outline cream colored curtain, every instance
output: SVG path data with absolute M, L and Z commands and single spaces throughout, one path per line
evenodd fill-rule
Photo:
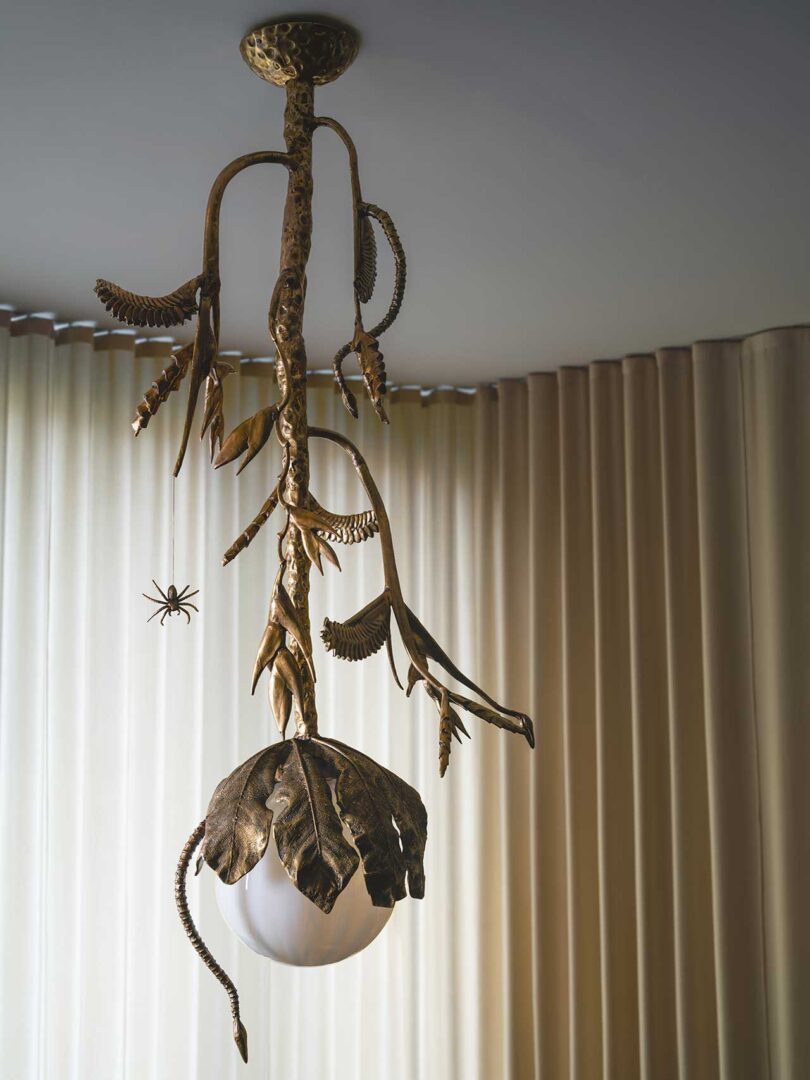
M 426 900 L 401 902 L 388 928 L 366 952 L 331 969 L 296 971 L 259 959 L 237 943 L 219 920 L 208 870 L 190 886 L 190 901 L 204 936 L 240 989 L 252 1052 L 245 1068 L 234 1051 L 224 993 L 187 944 L 173 909 L 172 878 L 177 855 L 221 776 L 276 736 L 265 700 L 249 696 L 249 679 L 273 573 L 273 523 L 224 571 L 220 555 L 260 506 L 272 480 L 272 455 L 263 455 L 239 477 L 209 470 L 203 450 L 191 453 L 177 486 L 176 584 L 201 587 L 199 619 L 158 627 L 140 593 L 171 577 L 171 467 L 180 426 L 180 403 L 165 408 L 136 442 L 127 431 L 134 404 L 168 356 L 169 345 L 74 328 L 55 337 L 47 321 L 21 320 L 0 328 L 0 603 L 0 835 L 5 846 L 0 897 L 0 1073 L 16 1080 L 283 1078 L 287 1080 L 503 1080 L 585 1078 L 796 1080 L 810 1075 L 810 435 L 810 330 L 789 329 L 511 381 L 476 393 L 394 394 L 389 429 L 364 410 L 357 424 L 326 385 L 311 390 L 315 421 L 353 432 L 389 502 L 408 601 L 466 669 L 536 721 L 538 749 L 479 724 L 438 781 L 436 715 L 427 701 L 401 698 L 380 655 L 360 667 L 317 656 L 321 727 L 375 756 L 421 789 L 430 815 Z M 378 552 L 371 543 L 342 552 L 344 572 L 313 582 L 314 616 L 346 617 L 380 591 Z M 319 501 L 342 512 L 361 508 L 363 498 L 345 461 L 320 447 L 312 462 Z M 230 388 L 229 423 L 273 398 L 272 381 L 248 364 Z

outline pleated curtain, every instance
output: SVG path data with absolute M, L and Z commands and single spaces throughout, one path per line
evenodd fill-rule
M 387 929 L 365 952 L 334 967 L 296 971 L 245 950 L 221 922 L 208 869 L 189 885 L 190 903 L 202 934 L 239 989 L 252 1052 L 248 1067 L 236 1055 L 225 994 L 187 944 L 173 906 L 173 867 L 219 779 L 277 735 L 263 691 L 250 697 L 250 676 L 275 568 L 276 519 L 224 570 L 220 556 L 260 508 L 279 464 L 268 450 L 241 474 L 209 468 L 205 446 L 193 446 L 176 486 L 174 583 L 200 588 L 198 618 L 145 623 L 154 608 L 140 594 L 172 580 L 172 466 L 181 426 L 182 401 L 166 404 L 136 441 L 128 428 L 135 404 L 169 356 L 171 344 L 75 327 L 56 333 L 47 319 L 7 319 L 0 328 L 0 838 L 0 1074 L 12 1080 L 283 1078 L 287 1080 L 629 1080 L 802 1080 L 810 1064 L 810 329 L 789 328 L 503 382 L 474 391 L 394 392 L 387 428 L 365 406 L 353 422 L 326 379 L 312 380 L 311 422 L 347 431 L 362 448 L 390 508 L 406 599 L 441 643 L 492 693 L 535 717 L 537 748 L 476 721 L 439 780 L 436 709 L 417 691 L 405 701 L 380 654 L 361 665 L 335 661 L 316 645 L 320 729 L 364 750 L 420 789 L 429 813 L 426 898 L 400 902 Z M 344 571 L 313 580 L 313 619 L 346 618 L 379 593 L 383 581 L 376 542 L 340 550 Z M 343 454 L 313 448 L 312 491 L 337 513 L 363 509 L 363 495 Z M 226 383 L 228 427 L 276 397 L 269 366 L 251 363 Z

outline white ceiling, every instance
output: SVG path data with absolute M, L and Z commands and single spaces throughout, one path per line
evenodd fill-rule
M 427 0 L 341 0 L 321 8 L 358 26 L 365 42 L 349 73 L 317 93 L 317 111 L 340 118 L 359 145 L 364 196 L 392 213 L 409 256 L 409 286 L 402 315 L 382 346 L 394 381 L 471 382 L 810 319 L 810 4 L 802 3 L 609 3 L 431 2 Z M 24 310 L 54 310 L 62 319 L 94 318 L 110 326 L 91 290 L 96 276 L 109 277 L 129 289 L 156 294 L 170 291 L 198 271 L 207 188 L 224 162 L 253 149 L 281 147 L 282 92 L 258 80 L 239 59 L 238 40 L 248 28 L 284 12 L 252 0 L 0 0 L 0 298 Z M 280 169 L 262 165 L 232 183 L 223 212 L 223 344 L 267 356 L 266 309 L 275 274 L 285 178 Z M 351 330 L 351 226 L 344 150 L 330 132 L 316 135 L 315 238 L 309 276 L 307 335 L 311 367 L 324 369 Z M 387 275 L 373 304 L 383 306 Z

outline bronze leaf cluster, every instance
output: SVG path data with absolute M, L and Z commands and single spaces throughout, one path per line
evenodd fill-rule
M 237 883 L 263 857 L 272 832 L 280 858 L 295 886 L 327 914 L 360 864 L 372 903 L 389 908 L 409 891 L 414 898 L 424 896 L 423 859 L 427 836 L 427 813 L 416 789 L 365 755 L 339 741 L 320 737 L 286 740 L 262 750 L 232 772 L 216 788 L 206 814 L 202 855 L 225 884 Z M 275 817 L 266 804 L 272 796 L 279 806 Z M 342 826 L 347 827 L 354 843 L 347 843 Z

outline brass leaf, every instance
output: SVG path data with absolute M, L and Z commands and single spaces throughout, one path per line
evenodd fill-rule
M 449 762 L 451 750 L 453 727 L 451 719 L 451 712 L 447 689 L 441 693 L 439 735 L 439 773 L 441 778 L 445 775 Z
M 341 566 L 337 554 L 325 538 L 319 533 L 315 533 L 316 540 L 320 553 L 340 572 Z
M 179 474 L 184 459 L 200 389 L 208 376 L 215 361 L 218 346 L 211 320 L 212 313 L 213 297 L 206 295 L 201 299 L 191 362 L 189 380 L 189 390 L 184 427 L 179 450 L 174 469 L 175 477 Z
M 426 656 L 433 660 L 446 670 L 450 675 L 488 703 L 491 708 L 487 708 L 461 695 L 450 692 L 451 701 L 489 723 L 511 732 L 524 735 L 531 748 L 535 745 L 533 723 L 527 715 L 507 708 L 499 703 L 478 686 L 461 671 L 410 609 L 406 609 L 411 629 L 418 644 Z M 408 693 L 412 689 L 413 685 L 421 676 L 414 670 L 413 684 L 409 670 Z
M 246 1063 L 248 1062 L 248 1037 L 246 1029 L 240 1019 L 236 1018 L 233 1021 L 233 1037 L 242 1060 Z
M 200 435 L 200 440 L 204 437 L 206 430 L 210 429 L 210 457 L 212 461 L 224 434 L 224 379 L 235 372 L 235 368 L 228 362 L 221 360 L 216 360 L 213 364 L 205 383 L 205 388 L 202 425 Z
M 280 581 L 274 591 L 270 605 L 270 619 L 274 621 L 293 637 L 306 661 L 313 683 L 316 679 L 311 648 L 308 635 L 304 633 L 298 615 L 289 595 Z
M 395 226 L 389 214 L 381 208 L 373 204 L 364 203 L 363 208 L 366 214 L 377 221 L 381 227 L 393 254 L 395 266 L 394 288 L 392 298 L 388 310 L 381 320 L 371 330 L 371 336 L 377 339 L 388 330 L 398 316 L 403 301 L 406 279 L 406 260 L 404 251 Z
M 377 652 L 385 644 L 390 632 L 390 602 L 387 592 L 384 592 L 359 612 L 344 622 L 339 622 L 325 619 L 321 633 L 321 637 L 328 651 L 341 659 L 353 661 L 366 659 Z
M 386 374 L 383 355 L 379 350 L 378 340 L 365 330 L 359 322 L 355 325 L 355 335 L 352 342 L 352 348 L 357 354 L 362 373 L 365 386 L 373 407 L 380 420 L 385 423 L 389 422 L 382 401 L 382 397 L 386 392 Z
M 231 462 L 245 452 L 245 456 L 237 472 L 237 476 L 259 452 L 268 440 L 278 416 L 278 405 L 273 405 L 264 408 L 242 422 L 233 429 L 224 441 L 215 462 L 215 467 L 219 468 Z
M 279 498 L 277 486 L 264 503 L 258 513 L 252 520 L 243 532 L 232 544 L 224 554 L 222 564 L 224 566 L 234 559 L 239 553 L 247 548 L 255 537 L 260 529 L 267 521 L 277 506 Z
M 518 713 L 510 713 L 509 716 L 504 716 L 489 707 L 451 691 L 450 699 L 465 710 L 492 725 L 516 734 L 522 734 L 533 749 L 535 745 L 534 728 L 533 723 L 527 715 Z M 509 719 L 511 715 L 516 716 L 516 720 Z
M 254 667 L 251 693 L 255 693 L 256 686 L 263 671 L 274 662 L 277 654 L 284 644 L 284 629 L 273 619 L 271 607 L 271 615 L 268 619 L 260 644 Z
M 271 673 L 269 685 L 269 698 L 271 707 L 277 727 L 282 737 L 286 739 L 286 731 L 290 718 L 292 706 L 292 694 L 284 679 L 275 665 Z
M 320 737 L 312 742 L 326 757 L 337 774 L 336 799 L 341 817 L 348 825 L 362 859 L 367 888 L 374 904 L 378 906 L 392 906 L 395 901 L 404 897 L 406 876 L 411 897 L 424 897 L 424 853 L 427 837 L 427 813 L 418 792 L 399 777 L 359 751 L 336 740 Z
M 412 662 L 409 666 L 408 674 L 407 678 L 406 697 L 410 697 L 414 687 L 417 683 L 424 678 Z
M 99 299 L 113 316 L 130 325 L 156 327 L 168 327 L 181 324 L 194 316 L 198 309 L 196 294 L 201 282 L 198 275 L 185 283 L 173 293 L 158 297 L 134 294 L 109 281 L 98 279 L 94 288 Z
M 294 700 L 299 713 L 302 717 L 305 715 L 303 682 L 300 668 L 296 659 L 290 651 L 283 647 L 276 656 L 274 664 L 274 673 L 280 677 L 289 693 Z
M 276 770 L 284 761 L 289 751 L 290 742 L 281 742 L 264 749 L 239 766 L 217 786 L 209 804 L 205 821 L 205 839 L 203 853 L 206 861 L 225 884 L 233 884 L 251 870 L 265 853 L 270 833 L 272 813 L 265 804 L 274 790 Z
M 395 265 L 395 275 L 393 295 L 388 310 L 381 320 L 370 330 L 370 337 L 376 340 L 392 325 L 399 313 L 403 301 L 406 279 L 406 259 L 402 245 L 393 222 L 388 213 L 374 204 L 363 203 L 361 209 L 364 214 L 376 220 L 380 225 L 393 253 Z M 357 402 L 345 379 L 342 369 L 343 361 L 354 348 L 353 342 L 347 342 L 336 353 L 332 365 L 335 379 L 340 390 L 344 404 L 353 417 L 358 418 Z
M 360 213 L 357 218 L 359 235 L 359 259 L 356 271 L 355 286 L 357 296 L 361 303 L 368 303 L 372 297 L 377 275 L 377 245 L 371 220 L 365 213 Z
M 308 502 L 308 510 L 312 513 L 311 526 L 329 541 L 345 544 L 359 543 L 374 536 L 380 530 L 376 512 L 369 510 L 347 515 L 336 514 L 324 509 L 310 494 Z
M 406 895 L 406 868 L 385 786 L 381 783 L 376 764 L 356 751 L 341 748 L 324 740 L 319 747 L 325 758 L 333 767 L 337 775 L 335 795 L 341 818 L 348 826 L 361 857 L 367 890 L 375 906 L 391 907 Z
M 291 510 L 290 515 L 295 522 L 301 539 L 304 550 L 311 564 L 316 567 L 319 572 L 323 575 L 323 570 L 321 558 L 321 550 L 314 532 L 308 527 L 297 522 L 295 510 Z
M 171 361 L 155 380 L 147 391 L 136 409 L 136 416 L 131 425 L 136 436 L 147 426 L 152 416 L 156 414 L 161 404 L 167 400 L 169 394 L 178 389 L 187 372 L 193 353 L 193 344 L 189 344 L 173 355 Z
M 358 854 L 344 836 L 340 820 L 334 806 L 328 782 L 317 755 L 313 753 L 309 741 L 296 738 L 281 744 L 290 748 L 275 788 L 275 794 L 280 805 L 275 820 L 273 829 L 279 856 L 295 886 L 326 913 L 330 912 L 337 898 L 359 865 Z

